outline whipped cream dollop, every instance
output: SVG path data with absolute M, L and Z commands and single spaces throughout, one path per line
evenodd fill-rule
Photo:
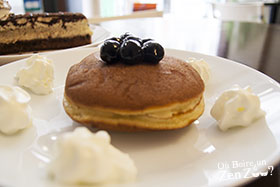
M 86 127 L 78 127 L 72 132 L 65 133 L 58 139 L 57 146 L 57 154 L 53 161 L 50 164 L 49 170 L 51 175 L 53 175 L 56 180 L 63 183 L 73 184 L 77 184 L 81 183 L 98 185 L 101 184 L 116 182 L 120 183 L 132 181 L 136 178 L 137 170 L 131 158 L 126 154 L 117 149 L 110 144 L 110 135 L 105 131 L 99 131 L 95 133 L 90 132 Z
M 1 0 L 0 1 L 0 20 L 6 20 L 8 17 L 10 13 L 11 7 L 8 2 L 9 1 Z
M 21 69 L 16 75 L 17 80 L 18 78 L 18 83 L 19 85 L 30 89 L 33 93 L 41 95 L 43 95 L 51 93 L 53 89 L 54 71 L 54 66 L 52 60 L 49 59 L 45 57 L 38 55 L 33 55 L 33 56 L 27 59 L 26 62 L 26 66 Z
M 217 99 L 210 112 L 213 117 L 218 121 L 218 125 L 221 130 L 224 131 L 232 127 L 239 126 L 247 126 L 251 124 L 256 120 L 264 116 L 265 112 L 260 108 L 260 98 L 253 93 L 252 92 L 250 87 L 243 89 L 240 86 L 236 85 L 233 88 L 222 93 L 220 97 Z
M 31 116 L 32 110 L 30 106 L 29 107 L 30 96 L 26 91 L 19 87 L 13 86 L 0 85 L 0 132 L 1 132 L 8 135 L 13 134 L 32 125 L 32 114 Z
M 205 84 L 209 81 L 211 74 L 210 68 L 207 62 L 202 59 L 197 60 L 196 58 L 191 57 L 186 60 L 200 75 Z

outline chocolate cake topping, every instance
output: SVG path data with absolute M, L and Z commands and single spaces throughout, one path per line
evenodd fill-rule
M 0 21 L 0 26 L 2 26 L 2 27 L 8 24 L 8 23 L 12 23 L 15 26 L 23 26 L 27 24 L 27 23 L 31 23 L 33 26 L 35 22 L 36 22 L 49 25 L 52 25 L 60 21 L 62 21 L 63 25 L 63 27 L 65 27 L 64 24 L 67 22 L 74 22 L 87 18 L 82 14 L 78 13 L 72 14 L 74 13 L 68 13 L 61 12 L 57 13 L 38 13 L 32 14 L 34 13 L 18 14 L 20 15 L 10 14 L 9 16 L 6 20 L 2 21 Z M 38 21 L 38 18 L 44 18 L 47 17 L 52 18 L 50 22 L 40 21 Z M 20 23 L 20 24 L 16 21 L 20 19 L 26 19 L 26 22 L 22 23 Z

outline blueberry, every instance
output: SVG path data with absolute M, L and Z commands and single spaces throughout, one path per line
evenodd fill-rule
M 110 38 L 105 40 L 105 41 L 110 40 L 119 41 L 117 42 L 121 43 L 121 39 L 117 37 L 112 37 Z
M 132 34 L 128 32 L 126 32 L 126 33 L 120 36 L 121 42 L 120 43 L 124 42 L 126 40 L 135 40 L 139 42 L 141 45 L 142 43 L 142 39 L 138 37 L 137 37 Z
M 127 37 L 132 36 L 133 36 L 131 33 L 127 32 L 126 33 L 120 36 L 120 38 L 122 41 L 126 39 Z
M 130 35 L 132 36 L 128 36 L 122 41 L 129 40 L 134 40 L 140 43 L 141 45 L 142 43 L 142 39 L 138 37 L 134 36 Z
M 153 39 L 144 39 L 142 40 L 142 44 L 143 44 L 149 41 L 153 41 Z
M 127 64 L 134 64 L 139 63 L 141 62 L 143 58 L 143 54 L 140 42 L 139 42 L 135 40 L 124 40 L 120 48 L 120 57 L 121 57 L 123 62 Z
M 144 62 L 152 63 L 156 64 L 157 63 L 162 59 L 164 55 L 164 51 L 163 47 L 159 44 L 153 41 L 149 41 L 145 43 L 144 44 L 142 48 L 144 55 Z
M 100 52 L 100 56 L 103 61 L 109 64 L 115 63 L 119 61 L 120 60 L 119 55 L 120 43 L 118 41 L 112 40 L 106 40 L 101 47 Z

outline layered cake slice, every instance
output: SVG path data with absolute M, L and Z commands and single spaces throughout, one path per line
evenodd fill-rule
M 18 15 L 10 14 L 8 18 L 4 20 L 0 20 L 0 55 L 6 54 L 19 53 L 25 52 L 47 50 L 56 49 L 60 49 L 79 46 L 91 43 L 91 38 L 92 32 L 89 27 L 87 19 L 83 14 L 79 13 L 40 13 L 36 14 L 28 14 Z

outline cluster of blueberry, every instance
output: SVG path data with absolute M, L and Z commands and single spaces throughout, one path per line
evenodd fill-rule
M 145 63 L 157 64 L 163 58 L 164 54 L 164 50 L 162 46 L 151 39 L 143 39 L 136 37 L 129 33 L 125 33 L 119 37 L 110 38 L 105 41 L 101 47 L 100 54 L 101 59 L 108 64 L 112 64 L 117 62 L 121 62 L 127 64 L 136 64 L 144 62 Z

